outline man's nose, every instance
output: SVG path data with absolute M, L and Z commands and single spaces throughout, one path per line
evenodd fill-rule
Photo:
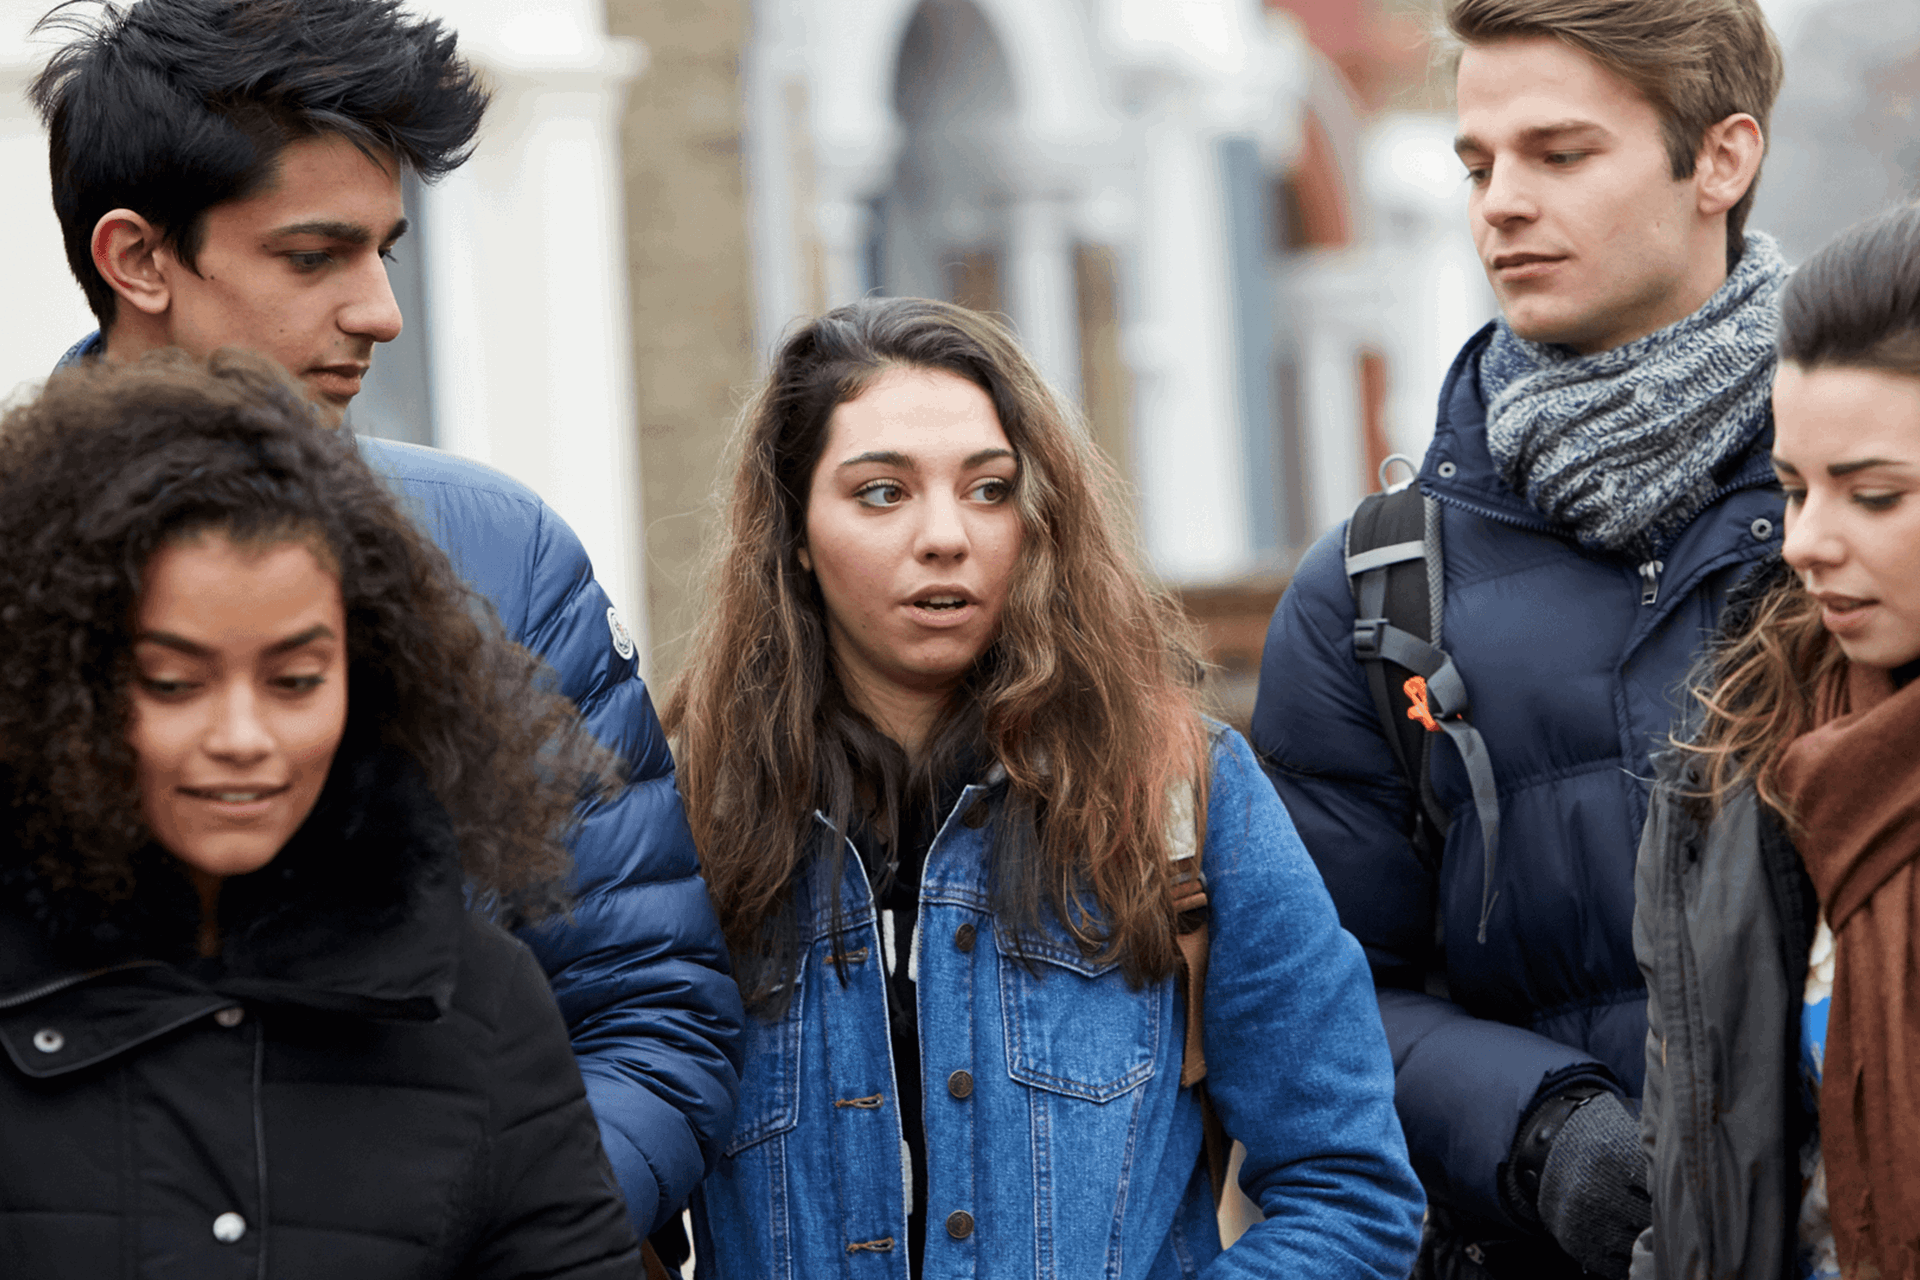
M 365 263 L 355 271 L 353 294 L 341 311 L 339 322 L 344 331 L 355 336 L 368 338 L 377 343 L 391 342 L 402 332 L 403 318 L 392 288 L 385 260 L 370 253 Z
M 1496 160 L 1490 164 L 1478 203 L 1480 216 L 1489 223 L 1497 226 L 1518 220 L 1528 220 L 1537 216 L 1537 203 L 1520 167 L 1510 162 Z

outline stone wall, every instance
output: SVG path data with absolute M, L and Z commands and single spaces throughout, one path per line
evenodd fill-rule
M 724 444 L 739 406 L 751 390 L 754 374 L 747 211 L 741 162 L 742 104 L 740 61 L 748 18 L 746 0 L 607 0 L 608 27 L 614 34 L 639 38 L 650 52 L 646 71 L 632 88 L 623 128 L 629 280 L 651 650 L 646 673 L 659 697 L 678 671 L 698 608 L 699 573 L 719 514 L 713 501 Z

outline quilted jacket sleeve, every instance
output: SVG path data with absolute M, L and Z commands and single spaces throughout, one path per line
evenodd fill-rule
M 1518 1124 L 1543 1088 L 1596 1073 L 1611 1079 L 1599 1063 L 1579 1051 L 1525 1029 L 1475 1017 L 1457 1004 L 1424 993 L 1425 975 L 1438 961 L 1433 949 L 1437 883 L 1412 846 L 1413 796 L 1381 731 L 1362 668 L 1352 654 L 1353 604 L 1344 572 L 1344 525 L 1321 539 L 1304 558 L 1269 627 L 1252 727 L 1255 746 L 1337 906 L 1341 922 L 1360 941 L 1370 962 L 1395 1069 L 1397 1106 L 1414 1166 L 1432 1199 L 1483 1220 L 1525 1230 L 1507 1211 L 1498 1189 L 1498 1166 L 1507 1159 Z
M 743 1011 L 673 777 L 673 763 L 633 651 L 614 634 L 609 599 L 594 579 L 584 549 L 567 524 L 541 506 L 520 639 L 556 671 L 562 692 L 579 706 L 590 730 L 625 761 L 629 779 L 622 792 L 587 815 L 574 841 L 576 903 L 569 919 L 545 925 L 524 935 L 548 975 L 566 1023 L 604 1143 L 637 1230 L 645 1235 L 676 1212 L 713 1163 L 732 1123 L 737 1097 Z

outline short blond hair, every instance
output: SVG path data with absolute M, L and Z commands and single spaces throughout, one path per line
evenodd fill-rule
M 1784 72 L 1781 49 L 1756 0 L 1448 0 L 1445 11 L 1446 32 L 1461 47 L 1536 36 L 1553 37 L 1585 53 L 1639 91 L 1659 114 L 1674 179 L 1691 177 L 1707 128 L 1735 113 L 1748 113 L 1758 122 L 1764 143 Z M 1738 256 L 1759 175 L 1727 214 L 1728 261 Z

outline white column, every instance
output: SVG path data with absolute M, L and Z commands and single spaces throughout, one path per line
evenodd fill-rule
M 65 350 L 97 325 L 66 262 L 59 225 L 51 206 L 47 138 L 23 93 L 53 47 L 49 42 L 30 47 L 24 40 L 29 26 L 49 6 L 0 4 L 0 173 L 0 236 L 12 249 L 6 270 L 7 305 L 0 309 L 0 401 L 24 385 L 44 379 Z
M 1140 322 L 1129 328 L 1126 351 L 1138 379 L 1134 446 L 1143 531 L 1149 556 L 1160 573 L 1173 580 L 1208 580 L 1243 571 L 1252 553 L 1244 487 L 1237 479 L 1243 466 L 1233 356 L 1231 295 L 1227 278 L 1224 217 L 1210 133 L 1176 112 L 1147 127 L 1140 178 L 1140 220 L 1137 246 Z
M 1074 244 L 1065 200 L 1040 194 L 1019 199 L 1009 211 L 1007 258 L 1007 303 L 1022 343 L 1052 387 L 1070 402 L 1078 405 L 1081 397 L 1077 294 L 1073 260 Z
M 815 207 L 814 222 L 822 255 L 827 307 L 831 308 L 858 300 L 868 288 L 866 263 L 872 218 L 871 208 L 863 200 L 844 198 L 822 198 Z
M 642 65 L 637 44 L 609 39 L 595 27 L 574 25 L 578 53 L 557 38 L 540 54 L 511 52 L 496 30 L 461 39 L 496 94 L 477 152 L 467 165 L 425 192 L 423 215 L 437 439 L 449 450 L 490 463 L 532 487 L 573 527 L 593 559 L 596 576 L 621 611 L 643 656 L 649 652 L 629 319 L 619 136 L 624 87 Z M 515 49 L 542 48 L 517 16 L 506 25 Z

